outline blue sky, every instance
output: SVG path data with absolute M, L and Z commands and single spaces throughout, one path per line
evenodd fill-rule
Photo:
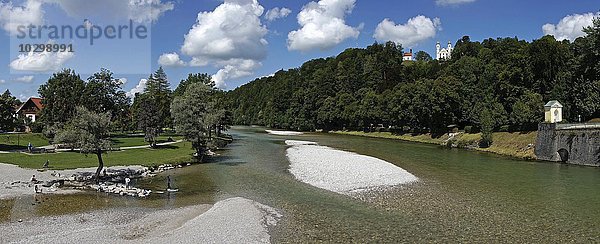
M 37 95 L 37 87 L 45 82 L 56 69 L 73 68 L 85 78 L 102 67 L 114 70 L 117 78 L 125 78 L 124 91 L 143 88 L 142 80 L 163 64 L 173 88 L 190 73 L 210 73 L 224 89 L 232 89 L 259 77 L 271 74 L 278 70 L 297 67 L 307 60 L 335 55 L 349 47 L 365 47 L 376 41 L 392 40 L 402 44 L 406 49 L 423 50 L 435 57 L 435 42 L 454 42 L 466 34 L 473 40 L 501 37 L 517 37 L 528 40 L 538 39 L 545 34 L 552 34 L 561 39 L 573 39 L 582 35 L 578 28 L 589 24 L 600 8 L 596 1 L 586 0 L 567 1 L 551 0 L 522 1 L 510 0 L 424 0 L 414 1 L 392 0 L 323 0 L 319 1 L 243 0 L 143 0 L 142 6 L 125 6 L 122 0 L 92 1 L 96 4 L 80 4 L 86 0 L 0 0 L 0 90 L 10 89 L 13 94 L 21 99 Z M 18 62 L 18 44 L 45 42 L 49 40 L 16 40 L 11 25 L 24 23 L 64 25 L 80 25 L 88 18 L 93 25 L 127 24 L 129 19 L 136 19 L 136 25 L 148 26 L 151 30 L 151 39 L 100 40 L 93 46 L 88 45 L 86 40 L 57 39 L 54 43 L 75 45 L 74 56 L 46 53 L 43 57 L 29 56 Z M 286 11 L 271 12 L 269 16 L 279 18 L 267 20 L 267 12 L 277 7 Z M 200 12 L 203 20 L 197 24 Z

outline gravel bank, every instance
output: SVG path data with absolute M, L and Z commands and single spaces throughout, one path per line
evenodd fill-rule
M 264 130 L 268 133 L 272 135 L 285 136 L 295 136 L 304 134 L 303 132 L 287 131 L 280 131 L 268 130 Z
M 329 147 L 320 146 L 313 142 L 296 141 L 288 140 L 286 144 L 292 146 L 287 151 L 287 156 L 290 162 L 290 171 L 298 180 L 316 187 L 347 195 L 362 191 L 376 189 L 410 183 L 418 181 L 418 178 L 403 169 L 385 161 L 372 157 L 334 149 Z
M 25 195 L 31 195 L 35 194 L 34 185 L 30 183 L 32 176 L 35 175 L 38 181 L 47 181 L 60 179 L 65 176 L 67 177 L 80 172 L 95 172 L 97 168 L 86 168 L 71 170 L 62 170 L 58 171 L 50 170 L 43 172 L 31 169 L 24 169 L 14 165 L 0 163 L 0 199 L 5 199 L 17 197 Z M 44 194 L 69 194 L 79 192 L 74 190 L 65 190 L 58 188 L 52 188 L 48 190 L 44 189 Z M 141 166 L 128 166 L 126 167 L 114 167 L 106 168 L 115 170 L 126 169 L 132 169 L 134 170 L 145 169 Z M 57 173 L 61 176 L 63 177 L 57 177 Z
M 213 206 L 209 205 L 200 205 L 170 210 L 126 209 L 95 211 L 90 213 L 52 217 L 44 217 L 25 221 L 21 223 L 9 223 L 0 225 L 0 243 L 145 243 L 270 243 L 269 227 L 275 225 L 282 216 L 272 208 L 244 198 L 231 198 L 217 203 Z

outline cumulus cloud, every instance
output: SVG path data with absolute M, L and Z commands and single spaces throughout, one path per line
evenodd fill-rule
M 122 84 L 126 84 L 128 81 L 128 79 L 126 78 L 118 78 L 117 80 Z
M 558 40 L 563 40 L 567 39 L 572 41 L 579 37 L 587 35 L 583 31 L 583 27 L 588 27 L 593 25 L 593 18 L 600 18 L 600 12 L 596 13 L 592 13 L 578 14 L 569 15 L 560 20 L 558 24 L 555 25 L 550 23 L 543 25 L 542 29 L 545 35 L 552 35 Z
M 19 77 L 14 80 L 15 82 L 22 83 L 32 83 L 34 78 L 34 76 L 22 76 L 24 77 Z
M 441 22 L 439 18 L 431 19 L 421 15 L 419 15 L 408 20 L 407 24 L 397 24 L 388 19 L 384 19 L 381 23 L 379 23 L 375 31 L 374 38 L 381 42 L 391 41 L 402 44 L 405 47 L 411 47 L 427 39 L 435 37 L 437 31 L 441 29 Z
M 160 0 L 112 0 L 92 1 L 70 0 L 45 0 L 46 2 L 58 4 L 67 14 L 73 17 L 83 17 L 85 18 L 91 16 L 100 17 L 123 18 L 127 18 L 139 23 L 155 22 L 166 12 L 174 9 L 174 4 L 171 2 L 164 2 Z
M 172 67 L 176 67 L 187 66 L 186 62 L 185 62 L 181 60 L 179 54 L 175 53 L 165 53 L 160 56 L 158 60 L 159 65 L 163 66 Z
M 233 59 L 226 61 L 220 62 L 220 64 L 223 68 L 218 71 L 217 73 L 212 76 L 212 80 L 214 81 L 216 86 L 223 89 L 226 88 L 226 81 L 231 79 L 235 79 L 252 75 L 255 70 L 263 65 L 255 60 Z
M 269 21 L 273 21 L 280 18 L 284 18 L 293 12 L 291 10 L 287 8 L 283 8 L 275 7 L 275 8 L 268 10 L 265 15 L 265 19 L 266 19 Z
M 350 38 L 358 38 L 361 27 L 353 27 L 345 24 L 345 16 L 351 13 L 355 5 L 355 0 L 321 0 L 318 2 L 311 2 L 304 6 L 297 18 L 301 28 L 295 31 L 291 31 L 288 35 L 288 50 L 308 51 L 316 49 L 326 50 L 335 46 Z
M 436 4 L 440 6 L 458 5 L 468 3 L 474 2 L 477 0 L 436 0 Z
M 134 98 L 136 93 L 143 93 L 147 86 L 147 79 L 141 79 L 137 85 L 128 92 L 126 92 L 126 96 L 132 98 Z
M 0 26 L 7 32 L 12 35 L 17 35 L 17 29 L 19 26 L 38 25 L 42 24 L 44 20 L 44 13 L 42 9 L 42 0 L 28 0 L 24 2 L 23 6 L 14 6 L 12 2 L 0 2 Z
M 0 84 L 2 84 L 6 83 L 6 81 L 2 79 L 0 79 Z
M 74 57 L 74 54 L 70 52 L 34 52 L 32 51 L 26 54 L 21 54 L 14 60 L 9 65 L 11 69 L 19 71 L 43 72 L 50 71 L 54 71 L 58 70 L 69 60 Z
M 238 78 L 252 74 L 255 69 L 261 66 L 261 61 L 266 58 L 268 41 L 264 38 L 268 31 L 266 26 L 262 24 L 260 19 L 265 9 L 255 0 L 226 0 L 211 12 L 202 12 L 198 14 L 197 22 L 185 36 L 184 43 L 181 48 L 182 54 L 192 57 L 191 66 L 199 66 L 212 65 L 220 69 L 214 76 L 218 85 L 223 88 L 226 80 Z

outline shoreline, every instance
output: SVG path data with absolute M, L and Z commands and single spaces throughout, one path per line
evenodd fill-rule
M 219 201 L 214 204 L 202 204 L 179 208 L 169 209 L 125 208 L 99 210 L 78 214 L 73 214 L 57 216 L 37 217 L 19 222 L 0 223 L 0 232 L 7 233 L 0 238 L 0 242 L 39 243 L 91 242 L 126 243 L 270 243 L 270 228 L 276 225 L 283 216 L 275 208 L 241 197 L 235 197 Z
M 399 135 L 395 135 L 389 132 L 374 132 L 368 133 L 356 131 L 332 131 L 327 133 L 342 135 L 357 136 L 375 138 L 398 140 L 408 142 L 430 144 L 479 152 L 490 153 L 495 155 L 504 156 L 525 161 L 538 161 L 534 153 L 535 138 L 538 132 L 531 132 L 523 133 L 517 132 L 513 133 L 503 132 L 494 132 L 494 142 L 490 148 L 478 148 L 477 143 L 482 136 L 479 134 L 453 133 L 454 135 L 447 133 L 439 138 L 432 138 L 430 134 L 421 134 L 413 136 L 409 134 Z M 451 139 L 452 144 L 448 144 Z

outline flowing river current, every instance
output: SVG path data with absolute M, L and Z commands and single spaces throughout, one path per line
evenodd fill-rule
M 98 209 L 157 208 L 173 208 L 201 204 L 213 204 L 217 201 L 233 197 L 242 197 L 276 208 L 283 216 L 278 224 L 270 229 L 271 238 L 273 243 L 290 242 L 298 243 L 315 242 L 482 242 L 592 242 L 600 239 L 600 169 L 549 163 L 520 161 L 488 154 L 392 140 L 317 133 L 294 136 L 279 136 L 266 134 L 263 127 L 235 127 L 228 132 L 236 139 L 213 162 L 170 171 L 155 177 L 136 182 L 137 186 L 150 189 L 162 189 L 168 175 L 180 191 L 170 195 L 155 194 L 147 199 L 108 196 L 102 193 L 90 193 L 47 197 L 39 204 L 31 205 L 31 197 L 1 201 L 0 222 L 13 221 L 17 219 L 87 212 Z M 320 145 L 379 158 L 402 168 L 419 178 L 418 182 L 391 188 L 387 190 L 366 192 L 353 196 L 339 194 L 301 183 L 289 171 L 285 140 L 315 141 Z

